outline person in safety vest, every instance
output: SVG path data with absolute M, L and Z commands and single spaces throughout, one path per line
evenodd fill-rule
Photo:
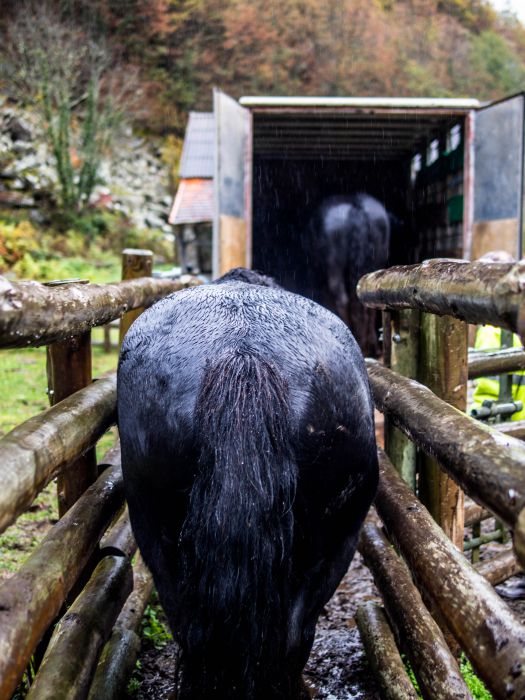
M 509 346 L 523 348 L 518 334 L 513 334 L 500 328 L 489 325 L 478 327 L 475 340 L 475 350 L 493 351 Z M 470 411 L 475 417 L 479 417 L 480 410 L 483 406 L 487 407 L 491 403 L 501 401 L 501 395 L 500 376 L 490 376 L 477 379 Z M 514 371 L 512 375 L 511 394 L 508 398 L 514 402 L 522 401 L 522 408 L 514 412 L 509 416 L 512 421 L 525 419 L 525 371 Z M 495 251 L 483 255 L 479 260 L 490 262 L 514 262 L 514 258 L 504 251 Z

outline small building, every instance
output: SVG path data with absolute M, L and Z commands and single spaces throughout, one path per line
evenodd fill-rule
M 212 274 L 212 229 L 214 200 L 213 189 L 215 131 L 213 113 L 190 112 L 183 147 L 179 172 L 180 181 L 168 220 L 174 228 L 182 271 L 195 274 Z

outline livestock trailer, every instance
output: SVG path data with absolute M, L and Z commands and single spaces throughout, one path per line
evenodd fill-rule
M 323 197 L 360 191 L 369 193 L 384 203 L 394 222 L 389 263 L 416 263 L 430 257 L 456 257 L 475 258 L 491 249 L 504 249 L 521 258 L 523 247 L 524 93 L 486 105 L 474 99 L 315 97 L 244 97 L 237 101 L 215 89 L 214 106 L 216 140 L 214 181 L 215 215 L 213 230 L 213 276 L 239 265 L 266 270 L 293 291 L 302 291 L 300 283 L 309 255 L 299 243 L 310 216 Z

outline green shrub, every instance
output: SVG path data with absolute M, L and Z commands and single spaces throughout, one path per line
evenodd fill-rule
M 27 255 L 36 250 L 38 246 L 37 237 L 37 232 L 29 221 L 22 221 L 17 224 L 8 223 L 0 219 L 0 272 L 5 272 L 19 262 Z
M 164 616 L 158 600 L 157 592 L 154 592 L 150 604 L 146 607 L 142 621 L 142 635 L 151 642 L 156 649 L 161 649 L 172 640 L 172 636 L 164 620 Z
M 130 228 L 124 237 L 122 248 L 135 248 L 152 250 L 155 255 L 162 258 L 167 261 L 173 261 L 175 256 L 175 248 L 174 244 L 162 231 L 155 229 L 141 229 L 141 230 Z
M 87 209 L 80 213 L 73 211 L 57 211 L 53 213 L 52 220 L 53 226 L 61 233 L 69 232 L 73 230 L 77 232 L 84 237 L 87 242 L 91 242 L 98 237 L 107 233 L 112 222 L 111 217 L 108 213 L 100 209 Z

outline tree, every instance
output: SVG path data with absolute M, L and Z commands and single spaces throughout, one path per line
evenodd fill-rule
M 88 202 L 97 180 L 97 175 L 102 158 L 109 148 L 116 129 L 122 120 L 124 107 L 134 88 L 133 71 L 129 67 L 125 74 L 119 67 L 107 46 L 67 19 L 63 12 L 46 3 L 23 2 L 9 25 L 4 51 L 5 82 L 12 94 L 32 101 L 40 116 L 44 133 L 55 159 L 57 177 L 59 184 L 59 203 L 65 211 L 80 211 Z

